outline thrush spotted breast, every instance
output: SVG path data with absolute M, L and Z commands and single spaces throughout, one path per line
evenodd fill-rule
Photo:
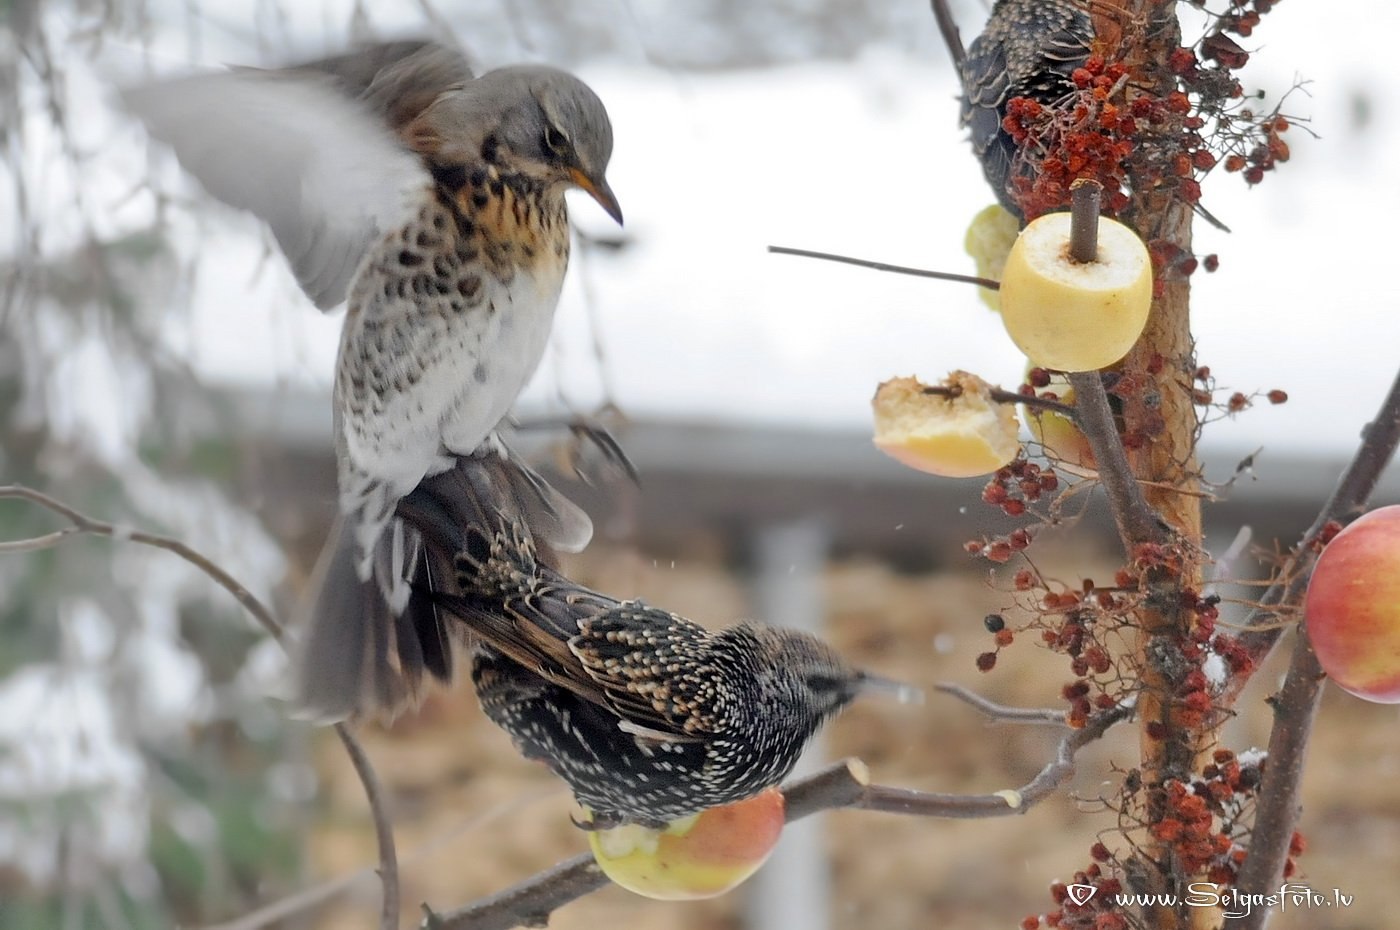
M 681 616 L 636 600 L 619 600 L 577 584 L 553 569 L 535 544 L 502 458 L 485 450 L 424 481 L 399 504 L 402 517 L 424 533 L 426 555 L 407 612 L 428 635 L 425 652 L 456 635 L 474 644 L 472 680 L 485 713 L 509 734 L 523 755 L 546 762 L 591 810 L 594 829 L 627 821 L 656 826 L 698 811 L 748 797 L 784 779 L 820 726 L 865 690 L 904 688 L 853 668 L 821 640 L 807 633 L 747 622 L 714 633 Z
M 125 91 L 125 102 L 213 195 L 266 220 L 305 291 L 321 309 L 348 302 L 335 376 L 334 413 L 341 522 L 318 572 L 321 592 L 302 650 L 302 702 L 312 715 L 331 720 L 375 710 L 394 711 L 417 696 L 425 659 L 402 651 L 414 639 L 400 628 L 421 540 L 393 514 L 398 501 L 424 479 L 488 442 L 541 360 L 560 293 L 570 248 L 565 189 L 583 188 L 619 223 L 623 215 L 605 177 L 613 136 L 606 109 L 591 89 L 566 72 L 542 66 L 509 66 L 474 78 L 460 52 L 432 42 L 392 42 L 280 70 L 244 69 L 159 82 Z M 534 495 L 533 529 L 558 549 L 580 550 L 592 532 L 584 513 L 522 468 L 510 477 L 517 491 Z

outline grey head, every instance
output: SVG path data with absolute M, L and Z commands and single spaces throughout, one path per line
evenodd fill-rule
M 511 171 L 525 174 L 553 187 L 577 186 L 592 196 L 619 224 L 623 214 L 605 176 L 613 145 L 612 127 L 602 101 L 585 83 L 567 72 L 541 65 L 517 65 L 494 70 L 464 85 L 459 92 L 442 95 L 427 111 L 422 121 L 431 138 L 418 147 L 425 155 L 445 163 L 483 160 L 508 167 Z

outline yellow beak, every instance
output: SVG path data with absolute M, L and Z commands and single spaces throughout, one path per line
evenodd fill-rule
M 594 180 L 578 169 L 570 169 L 570 178 L 577 186 L 596 200 L 599 204 L 619 225 L 623 225 L 623 214 L 615 196 L 604 178 Z

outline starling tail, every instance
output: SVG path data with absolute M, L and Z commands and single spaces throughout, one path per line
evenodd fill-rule
M 554 570 L 536 547 L 492 456 L 462 459 L 452 471 L 428 479 L 399 508 L 409 522 L 426 528 L 427 574 L 437 580 L 450 573 L 450 585 L 439 585 L 431 603 L 461 623 L 476 644 L 471 675 L 486 715 L 509 733 L 523 755 L 546 762 L 591 811 L 594 825 L 634 822 L 655 825 L 756 794 L 784 778 L 819 727 L 868 687 L 889 684 L 850 667 L 825 644 L 809 634 L 748 623 L 713 633 L 678 615 L 635 601 L 621 601 L 578 585 Z
M 1015 141 L 1002 125 L 1009 101 L 1020 96 L 1050 106 L 1076 90 L 1070 75 L 1089 58 L 1096 32 L 1090 15 L 1073 0 L 997 0 L 982 34 L 970 46 L 960 69 L 963 90 L 961 120 L 970 130 L 972 144 L 995 195 L 1005 208 L 1020 218 L 1024 213 L 1015 199 L 1014 178 L 1030 170 Z

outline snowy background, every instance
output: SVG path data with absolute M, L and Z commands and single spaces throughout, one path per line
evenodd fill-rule
M 703 59 L 707 31 L 677 28 L 670 5 L 618 3 L 619 47 L 576 66 L 609 107 L 617 137 L 609 176 L 628 216 L 622 251 L 581 250 L 561 307 L 554 349 L 525 400 L 526 406 L 592 408 L 609 396 L 631 415 L 863 428 L 873 385 L 892 374 L 917 373 L 928 379 L 962 367 L 1009 386 L 1019 382 L 1024 362 L 970 288 L 766 254 L 768 244 L 792 245 L 953 271 L 972 270 L 961 244 L 968 220 L 991 199 L 957 127 L 956 85 L 925 10 L 840 60 L 781 62 L 800 54 L 774 37 L 776 64 L 700 72 L 656 64 L 669 42 Z M 1206 183 L 1205 203 L 1235 231 L 1228 235 L 1198 223 L 1197 252 L 1221 255 L 1221 272 L 1196 276 L 1193 306 L 1200 357 L 1231 390 L 1285 388 L 1292 401 L 1210 431 L 1207 442 L 1282 452 L 1344 453 L 1390 379 L 1400 348 L 1400 276 L 1394 274 L 1394 238 L 1384 226 L 1400 207 L 1392 157 L 1400 143 L 1400 122 L 1376 93 L 1397 84 L 1392 33 L 1400 14 L 1392 3 L 1349 3 L 1346 18 L 1326 4 L 1290 4 L 1265 19 L 1244 84 L 1276 95 L 1301 80 L 1285 111 L 1311 121 L 1289 135 L 1294 159 L 1256 190 L 1221 172 Z M 216 384 L 329 386 L 340 318 L 312 311 L 252 221 L 222 210 L 181 247 L 200 256 L 189 317 L 172 320 L 165 338 Z M 152 55 L 109 45 L 96 73 L 104 76 L 175 72 L 222 62 L 272 63 L 336 49 L 347 39 L 332 25 L 351 21 L 349 4 L 297 5 L 287 46 L 271 51 L 204 23 L 195 62 L 180 28 L 159 34 Z M 144 166 L 139 129 L 104 114 L 98 138 L 110 174 L 91 194 L 92 211 L 112 223 L 145 221 L 152 201 L 129 193 Z M 128 398 L 98 382 L 77 401 L 99 431 L 121 421 Z M 460 31 L 485 67 L 542 56 L 510 35 L 474 44 Z M 599 209 L 581 197 L 572 212 L 580 229 L 610 240 L 620 235 Z M 380 35 L 414 34 L 423 22 L 376 13 L 371 23 Z M 171 160 L 157 152 L 156 165 L 177 190 L 182 183 Z M 90 102 L 96 107 L 109 96 L 94 77 Z M 89 77 L 76 61 L 74 83 Z M 711 22 L 716 45 L 726 31 Z

